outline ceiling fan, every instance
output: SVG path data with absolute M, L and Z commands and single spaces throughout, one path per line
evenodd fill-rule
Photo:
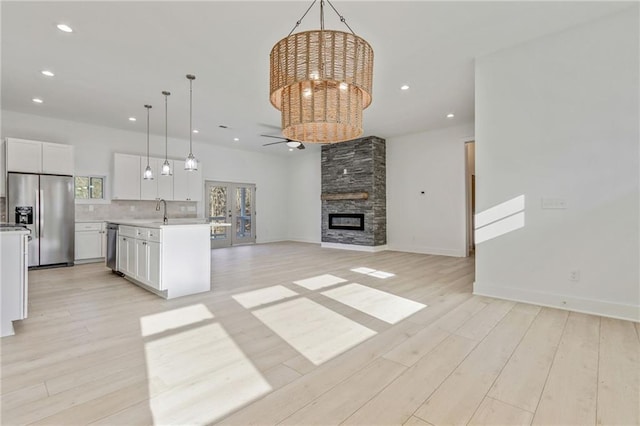
M 302 142 L 297 141 L 287 138 L 278 136 L 268 135 L 261 135 L 259 136 L 281 139 L 280 141 L 263 144 L 263 146 L 273 145 L 275 144 L 286 143 L 288 147 L 293 148 L 297 148 L 301 150 L 306 148 Z

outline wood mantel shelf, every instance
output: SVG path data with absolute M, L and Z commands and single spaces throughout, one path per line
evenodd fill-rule
M 354 192 L 352 193 L 325 193 L 321 194 L 321 200 L 367 200 L 369 195 L 368 192 Z

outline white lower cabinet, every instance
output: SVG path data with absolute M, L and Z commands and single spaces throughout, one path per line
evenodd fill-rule
M 141 239 L 136 239 L 135 243 L 136 259 L 136 273 L 135 278 L 139 281 L 152 287 L 159 290 L 162 290 L 160 280 L 160 243 Z
M 125 226 L 119 226 L 119 240 L 118 249 L 119 271 L 128 277 L 153 288 L 159 290 L 164 290 L 161 279 L 161 251 L 162 247 L 161 240 L 161 232 L 159 229 Z
M 79 222 L 75 224 L 75 261 L 81 263 L 95 261 L 100 261 L 104 259 L 106 251 L 105 245 L 106 239 L 106 232 L 104 222 Z
M 118 238 L 118 245 L 117 249 L 118 255 L 118 265 L 119 271 L 126 275 L 135 275 L 135 239 L 128 236 L 124 236 L 120 235 Z

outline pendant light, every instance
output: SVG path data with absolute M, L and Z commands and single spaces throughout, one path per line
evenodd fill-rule
M 161 92 L 165 97 L 165 159 L 161 171 L 161 175 L 166 176 L 171 176 L 172 174 L 171 168 L 170 164 L 168 160 L 167 150 L 168 144 L 168 115 L 167 100 L 170 92 L 166 91 Z
M 144 172 L 143 177 L 146 180 L 153 180 L 153 174 L 152 170 L 150 166 L 149 157 L 149 110 L 153 107 L 150 105 L 144 105 L 147 110 L 147 165 Z
M 190 146 L 189 153 L 185 161 L 185 170 L 190 171 L 197 171 L 197 161 L 195 157 L 192 152 L 192 136 L 193 132 L 192 127 L 192 83 L 195 78 L 197 78 L 193 75 L 189 74 L 185 76 L 189 80 L 190 90 L 190 101 L 189 118 L 190 122 L 189 131 L 189 138 Z

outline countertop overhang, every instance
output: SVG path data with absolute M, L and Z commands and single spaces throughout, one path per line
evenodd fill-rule
M 209 227 L 210 223 L 204 219 L 190 218 L 192 219 L 169 219 L 168 224 L 164 224 L 162 220 L 157 221 L 148 219 L 140 219 L 104 220 L 105 222 L 128 226 L 151 228 L 170 228 L 186 226 L 192 227 L 193 226 L 198 226 Z

